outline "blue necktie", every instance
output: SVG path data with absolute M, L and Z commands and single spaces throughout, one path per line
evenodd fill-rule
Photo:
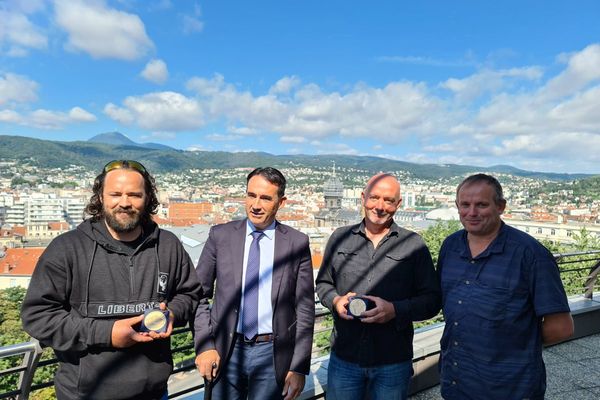
M 264 232 L 260 231 L 255 231 L 251 233 L 253 237 L 248 256 L 244 292 L 243 307 L 242 332 L 247 339 L 253 339 L 258 333 L 258 302 L 260 262 L 260 250 L 259 241 L 264 236 Z

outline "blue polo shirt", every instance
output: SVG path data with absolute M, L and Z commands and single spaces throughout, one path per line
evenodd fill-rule
M 444 399 L 496 399 L 500 400 L 521 399 L 543 399 L 546 387 L 545 367 L 542 357 L 542 317 L 547 314 L 570 312 L 569 306 L 556 263 L 551 253 L 531 236 L 502 223 L 499 234 L 486 250 L 475 258 L 471 257 L 465 230 L 458 231 L 447 238 L 442 245 L 438 265 L 442 288 L 443 310 L 446 323 L 441 343 L 440 371 L 441 375 L 441 392 Z

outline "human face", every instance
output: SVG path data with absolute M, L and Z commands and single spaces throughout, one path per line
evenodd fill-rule
M 362 194 L 362 204 L 364 209 L 367 228 L 372 228 L 379 229 L 388 227 L 395 213 L 401 204 L 400 189 L 400 184 L 393 176 L 387 176 L 377 175 L 370 179 L 365 190 Z
M 117 169 L 106 173 L 102 195 L 103 215 L 112 234 L 124 234 L 134 232 L 140 224 L 141 217 L 144 216 L 147 197 L 145 191 L 143 176 L 138 171 L 127 169 Z
M 248 218 L 257 229 L 262 230 L 267 228 L 275 220 L 277 211 L 285 204 L 286 197 L 279 198 L 277 192 L 279 187 L 273 184 L 263 177 L 259 175 L 255 175 L 248 181 L 246 198 L 245 203 L 246 213 Z
M 505 208 L 505 201 L 498 204 L 495 203 L 495 193 L 493 187 L 485 182 L 474 182 L 476 183 L 464 186 L 459 190 L 456 203 L 459 213 L 460 220 L 465 229 L 470 235 L 482 237 L 486 237 L 495 236 L 501 225 L 501 221 L 500 216 L 503 212 Z

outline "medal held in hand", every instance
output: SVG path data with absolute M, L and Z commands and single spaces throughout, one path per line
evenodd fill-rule
M 361 296 L 353 296 L 348 298 L 348 304 L 347 306 L 348 314 L 356 318 L 362 318 L 362 313 L 375 307 L 374 302 L 368 299 Z
M 167 331 L 168 324 L 169 318 L 169 310 L 151 309 L 146 309 L 144 314 L 144 318 L 141 324 L 140 331 L 143 332 L 148 332 L 152 331 L 158 333 L 163 333 Z

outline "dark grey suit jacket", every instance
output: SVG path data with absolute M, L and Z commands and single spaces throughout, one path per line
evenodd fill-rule
M 290 227 L 277 222 L 275 230 L 274 255 L 274 267 L 272 281 L 272 295 L 274 347 L 274 361 L 277 383 L 282 387 L 286 374 L 289 370 L 307 375 L 309 371 L 314 325 L 314 284 L 308 236 Z M 245 219 L 212 227 L 198 263 L 196 272 L 203 291 L 194 321 L 194 339 L 196 354 L 215 348 L 221 358 L 220 372 L 224 370 L 225 364 L 229 358 L 233 347 L 239 313 L 242 288 L 242 276 L 246 223 Z M 212 307 L 209 307 L 209 299 L 213 299 Z

